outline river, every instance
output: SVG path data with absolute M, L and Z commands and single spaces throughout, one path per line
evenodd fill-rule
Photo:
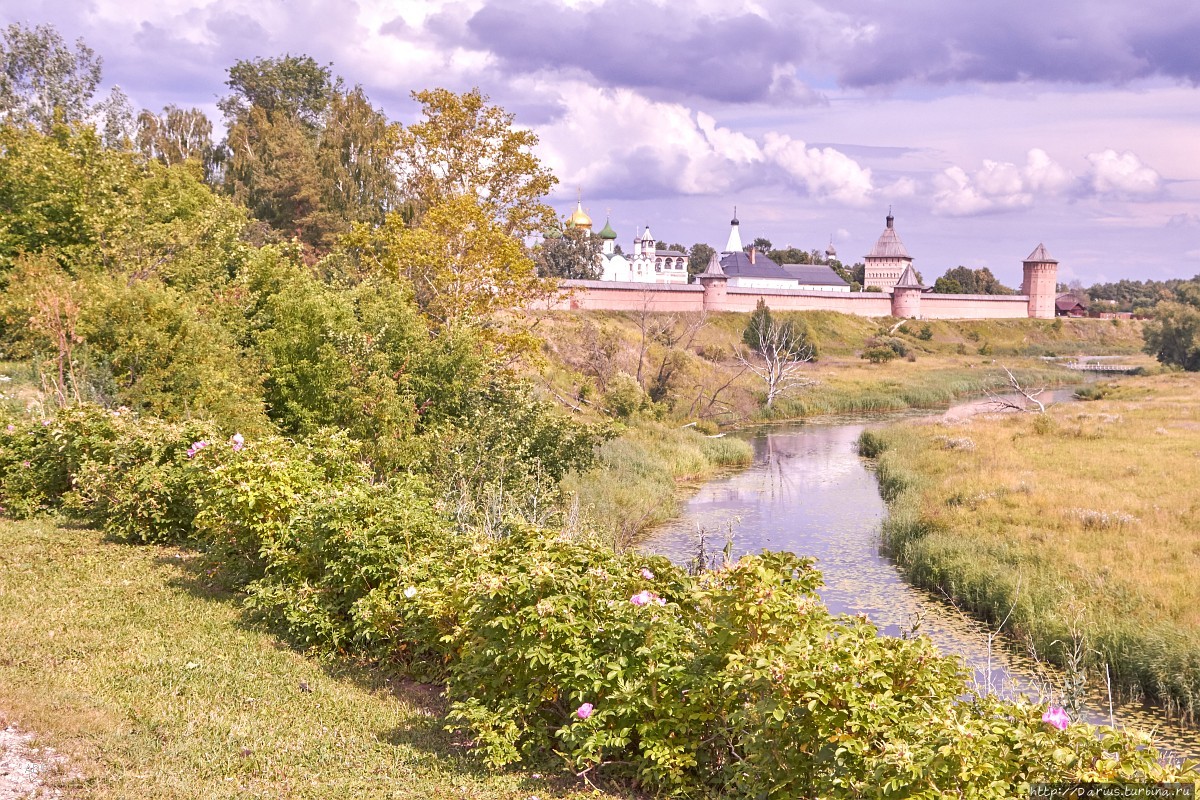
M 864 429 L 912 416 L 963 416 L 980 411 L 979 402 L 952 407 L 949 411 L 829 418 L 738 432 L 751 443 L 755 457 L 748 468 L 719 476 L 700 487 L 679 518 L 655 530 L 640 546 L 643 550 L 664 555 L 681 564 L 692 560 L 698 549 L 701 530 L 708 550 L 720 550 L 729 540 L 733 557 L 764 550 L 786 550 L 815 558 L 826 583 L 820 594 L 833 613 L 866 614 L 884 635 L 898 635 L 916 626 L 945 652 L 961 655 L 981 689 L 1010 696 L 1046 697 L 1045 689 L 1062 679 L 1017 649 L 1013 641 L 992 635 L 988 627 L 964 615 L 943 599 L 907 584 L 897 566 L 879 552 L 879 529 L 887 509 L 868 461 L 857 455 L 857 440 Z M 1162 745 L 1173 754 L 1200 759 L 1200 731 L 1170 722 L 1159 710 L 1144 704 L 1121 704 L 1113 709 L 1116 725 L 1153 731 Z M 1102 678 L 1089 689 L 1089 721 L 1108 723 L 1108 702 Z M 1069 390 L 1050 399 L 1060 401 L 1070 396 Z

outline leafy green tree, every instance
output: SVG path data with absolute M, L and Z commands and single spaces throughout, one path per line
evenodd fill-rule
M 933 289 L 934 293 L 961 294 L 1009 295 L 1014 294 L 1014 290 L 1001 284 L 988 268 L 972 269 L 963 265 L 949 270 L 941 277 L 935 281 Z
M 1200 280 L 1179 285 L 1176 291 L 1177 300 L 1160 301 L 1154 308 L 1154 319 L 1144 327 L 1145 352 L 1156 357 L 1160 363 L 1178 367 L 1188 371 L 1200 371 Z
M 364 222 L 377 225 L 382 223 L 386 214 L 399 208 L 403 200 L 396 181 L 396 151 L 400 126 L 387 120 L 383 112 L 374 108 L 361 87 L 357 86 L 348 92 L 336 91 L 330 100 L 316 155 L 318 169 L 322 179 L 322 202 L 327 209 L 345 223 Z
M 422 107 L 422 120 L 401 130 L 398 155 L 403 194 L 415 204 L 418 218 L 431 210 L 466 195 L 479 203 L 507 234 L 520 239 L 551 227 L 556 219 L 553 209 L 542 200 L 558 181 L 533 153 L 539 139 L 531 131 L 514 128 L 515 116 L 488 102 L 488 98 L 477 89 L 458 95 L 443 88 L 412 93 Z
M 600 260 L 601 240 L 583 229 L 564 226 L 563 234 L 558 237 L 547 239 L 535 250 L 534 256 L 539 276 L 572 279 L 596 280 L 602 275 L 602 266 Z
M 94 259 L 100 244 L 117 241 L 129 222 L 137 173 L 127 155 L 105 149 L 95 130 L 87 126 L 75 127 L 59 124 L 47 136 L 30 127 L 0 126 L 0 269 L 10 267 L 17 255 L 50 252 L 68 269 L 75 272 Z
M 696 275 L 702 273 L 706 270 L 711 257 L 716 254 L 716 250 L 708 244 L 702 243 L 696 243 L 688 251 L 688 275 Z
M 394 211 L 378 229 L 360 225 L 344 239 L 346 256 L 353 264 L 351 271 L 360 276 L 380 274 L 410 282 L 416 302 L 437 331 L 469 328 L 483 332 L 482 340 L 507 351 L 526 351 L 536 344 L 527 332 L 528 316 L 516 312 L 555 291 L 554 282 L 538 278 L 534 262 L 528 256 L 521 242 L 514 238 L 493 215 L 493 208 L 469 195 L 459 195 L 427 210 L 415 227 L 410 227 L 402 215 Z
M 750 245 L 756 248 L 758 252 L 765 253 L 763 254 L 769 253 L 772 249 L 772 244 L 770 240 L 763 237 L 756 237 Z
M 165 165 L 169 166 L 194 160 L 203 167 L 205 181 L 213 185 L 218 181 L 222 151 L 214 144 L 212 123 L 199 108 L 183 109 L 172 104 L 164 107 L 160 115 L 144 109 L 138 114 L 134 141 L 135 147 L 145 158 L 156 160 Z
M 93 112 L 91 102 L 101 78 L 102 59 L 81 39 L 77 40 L 74 49 L 70 48 L 53 26 L 41 25 L 29 28 L 19 23 L 12 23 L 5 28 L 0 39 L 0 120 L 10 124 L 27 124 L 48 133 L 55 122 L 77 123 L 87 120 Z
M 334 82 L 330 68 L 319 64 L 312 57 L 287 55 L 280 58 L 262 58 L 238 61 L 228 71 L 229 77 L 226 83 L 232 92 L 220 100 L 217 105 L 230 123 L 244 120 L 254 108 L 260 110 L 271 120 L 281 117 L 293 118 L 314 131 L 321 127 L 330 102 L 339 86 Z
M 226 189 L 280 236 L 297 238 L 319 256 L 330 249 L 338 237 L 357 221 L 379 225 L 387 213 L 401 204 L 397 188 L 395 154 L 399 129 L 371 105 L 360 86 L 345 92 L 342 81 L 308 56 L 287 56 L 280 58 L 237 62 L 229 71 L 230 94 L 218 102 L 229 124 L 224 175 Z

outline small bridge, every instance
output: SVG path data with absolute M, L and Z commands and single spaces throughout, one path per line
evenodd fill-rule
M 1086 371 L 1116 373 L 1132 373 L 1137 371 L 1141 368 L 1135 365 L 1102 363 L 1083 361 L 1068 361 L 1062 365 L 1070 369 L 1080 371 Z

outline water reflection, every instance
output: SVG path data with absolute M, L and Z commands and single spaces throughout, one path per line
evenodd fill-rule
M 733 557 L 764 550 L 785 550 L 816 558 L 826 584 L 820 594 L 833 613 L 866 614 L 886 635 L 899 635 L 916 625 L 944 651 L 961 654 L 979 685 L 1012 696 L 1021 692 L 1036 699 L 1046 683 L 1034 661 L 1001 641 L 989 648 L 987 627 L 959 613 L 947 603 L 906 583 L 894 563 L 879 554 L 878 530 L 886 510 L 867 462 L 857 455 L 857 438 L 867 426 L 884 424 L 880 418 L 795 424 L 747 433 L 755 457 L 750 468 L 709 481 L 690 499 L 681 518 L 656 530 L 643 544 L 641 549 L 665 555 L 680 564 L 690 561 L 697 551 L 702 530 L 709 549 L 718 549 L 731 539 Z M 1126 704 L 1117 710 L 1117 724 L 1157 730 L 1170 750 L 1200 758 L 1200 732 L 1167 723 L 1154 709 Z M 1108 722 L 1107 701 L 1099 693 L 1093 701 L 1092 722 Z

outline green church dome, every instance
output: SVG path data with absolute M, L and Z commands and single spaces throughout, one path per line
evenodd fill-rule
M 611 226 L 609 221 L 606 217 L 606 224 L 597 235 L 600 239 L 613 240 L 618 239 L 618 235 Z

